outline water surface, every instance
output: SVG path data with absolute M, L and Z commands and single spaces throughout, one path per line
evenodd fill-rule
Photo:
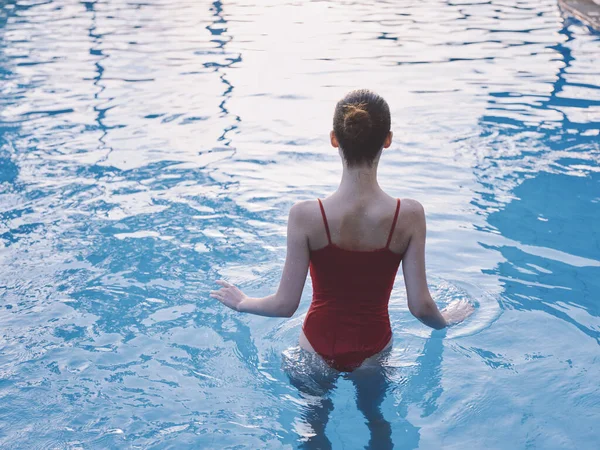
M 311 432 L 304 422 L 311 402 L 291 384 L 284 370 L 286 355 L 294 355 L 300 325 L 310 302 L 310 278 L 296 316 L 286 320 L 236 314 L 209 297 L 215 279 L 226 278 L 253 296 L 272 294 L 278 286 L 284 258 L 288 208 L 297 201 L 327 196 L 338 184 L 342 165 L 327 140 L 335 101 L 351 88 L 372 87 L 389 101 L 395 141 L 384 153 L 379 170 L 381 186 L 392 196 L 416 198 L 425 205 L 428 223 L 427 264 L 430 284 L 440 304 L 466 295 L 480 304 L 474 319 L 440 337 L 411 317 L 406 305 L 402 277 L 398 277 L 390 308 L 396 342 L 388 363 L 380 412 L 390 424 L 394 448 L 592 449 L 599 440 L 600 286 L 600 64 L 600 36 L 577 21 L 562 16 L 555 1 L 382 2 L 188 1 L 159 0 L 53 1 L 6 0 L 0 6 L 0 446 L 8 448 L 298 448 Z M 355 384 L 341 377 L 331 395 L 332 410 L 324 433 L 334 448 L 363 448 L 371 435 L 356 402 Z

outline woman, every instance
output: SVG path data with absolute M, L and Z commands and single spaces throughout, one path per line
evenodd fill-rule
M 287 232 L 287 256 L 280 285 L 276 294 L 263 298 L 251 298 L 226 281 L 216 280 L 223 287 L 210 295 L 234 310 L 272 317 L 291 317 L 298 308 L 309 267 L 313 285 L 313 299 L 302 328 L 299 341 L 300 347 L 317 354 L 331 367 L 338 371 L 349 372 L 378 359 L 378 355 L 392 345 L 392 335 L 388 312 L 388 303 L 396 274 L 401 260 L 407 293 L 408 308 L 415 317 L 428 326 L 439 329 L 463 320 L 473 312 L 473 307 L 466 301 L 455 302 L 440 312 L 432 299 L 427 286 L 424 256 L 426 228 L 423 206 L 414 199 L 393 199 L 381 189 L 377 181 L 377 168 L 383 149 L 391 147 L 390 112 L 385 99 L 368 90 L 357 90 L 349 93 L 337 103 L 330 137 L 332 146 L 338 149 L 344 167 L 340 187 L 329 198 L 298 202 L 290 209 Z

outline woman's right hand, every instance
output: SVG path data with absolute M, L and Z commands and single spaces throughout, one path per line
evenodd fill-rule
M 463 299 L 453 301 L 440 311 L 446 322 L 446 325 L 449 326 L 454 325 L 463 321 L 468 317 L 474 312 L 474 307 L 468 300 Z

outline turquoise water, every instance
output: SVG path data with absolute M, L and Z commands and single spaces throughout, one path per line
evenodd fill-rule
M 216 278 L 226 278 L 254 296 L 271 294 L 277 288 L 284 258 L 287 212 L 295 201 L 326 196 L 336 188 L 341 172 L 339 157 L 327 140 L 335 101 L 351 88 L 369 86 L 389 100 L 395 141 L 382 157 L 379 183 L 392 196 L 416 198 L 425 205 L 428 223 L 427 263 L 430 285 L 440 305 L 459 297 L 471 298 L 479 306 L 471 320 L 438 335 L 411 317 L 406 305 L 402 276 L 398 277 L 389 309 L 396 339 L 383 375 L 363 382 L 391 430 L 391 437 L 367 422 L 357 406 L 355 382 L 341 376 L 330 391 L 325 436 L 335 448 L 365 448 L 372 432 L 381 443 L 370 448 L 425 449 L 595 449 L 600 439 L 600 227 L 600 34 L 561 14 L 555 1 L 386 2 L 182 1 L 19 1 L 0 2 L 0 446 L 4 448 L 309 448 L 310 422 L 319 398 L 301 394 L 288 375 L 304 373 L 296 339 L 312 293 L 309 278 L 300 307 L 290 320 L 235 314 L 208 296 Z

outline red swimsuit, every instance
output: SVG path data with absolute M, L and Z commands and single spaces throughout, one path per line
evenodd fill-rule
M 344 249 L 332 243 L 324 208 L 318 198 L 328 239 L 328 245 L 320 249 L 310 251 L 310 273 L 313 285 L 313 299 L 303 325 L 304 333 L 314 350 L 332 367 L 340 371 L 351 371 L 361 365 L 365 359 L 383 350 L 391 338 L 392 334 L 388 311 L 388 304 L 395 278 L 402 256 L 391 251 L 389 246 L 400 209 L 400 199 L 397 200 L 397 205 L 391 229 L 385 247 L 369 251 L 357 251 Z

